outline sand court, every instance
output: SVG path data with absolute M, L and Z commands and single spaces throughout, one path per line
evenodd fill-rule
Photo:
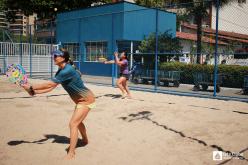
M 49 165 L 59 164 L 114 165 L 150 165 L 179 164 L 217 164 L 221 163 L 228 164 L 248 164 L 248 104 L 243 102 L 218 100 L 202 98 L 187 97 L 145 92 L 137 91 L 132 91 L 133 99 L 122 99 L 117 88 L 102 86 L 91 84 L 85 84 L 96 94 L 96 108 L 91 110 L 85 121 L 86 126 L 89 139 L 89 144 L 85 146 L 81 145 L 80 140 L 76 152 L 76 158 L 71 161 L 66 161 L 62 159 L 66 154 L 65 150 L 69 143 L 69 129 L 68 124 L 74 108 L 74 104 L 61 86 L 49 93 L 31 97 L 24 91 L 20 88 L 13 84 L 9 83 L 5 77 L 1 75 L 0 80 L 0 164 L 7 165 L 17 164 L 22 165 L 36 164 Z M 223 160 L 213 161 L 213 151 L 223 151 L 229 153 L 239 153 L 238 157 L 223 157 Z M 34 79 L 30 81 L 35 83 L 45 81 Z

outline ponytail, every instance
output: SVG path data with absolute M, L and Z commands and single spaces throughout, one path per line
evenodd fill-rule
M 66 49 L 62 48 L 59 49 L 63 52 L 63 57 L 65 58 L 65 62 L 73 66 L 74 64 L 70 57 L 69 53 Z
M 59 49 L 63 52 L 63 56 L 65 59 L 65 61 L 66 63 L 71 65 L 80 75 L 81 76 L 82 76 L 81 72 L 80 72 L 78 68 L 77 70 L 77 68 L 74 64 L 72 59 L 70 57 L 69 52 L 65 49 L 63 48 Z
M 60 48 L 60 51 L 64 52 L 63 53 L 63 58 L 64 58 L 66 63 L 68 63 L 69 59 L 70 61 L 70 56 L 68 51 L 66 49 L 62 48 Z
M 71 59 L 70 57 L 67 62 L 69 64 L 73 66 L 75 66 L 72 60 Z

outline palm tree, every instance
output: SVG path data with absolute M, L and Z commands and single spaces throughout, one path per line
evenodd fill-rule
M 194 4 L 194 6 L 188 10 L 189 14 L 193 15 L 195 19 L 195 22 L 197 26 L 197 63 L 201 63 L 201 52 L 202 52 L 201 48 L 202 28 L 202 23 L 204 18 L 208 17 L 208 13 L 207 10 L 213 6 L 214 7 L 216 7 L 217 0 L 205 1 L 207 0 L 193 0 Z M 247 1 L 245 0 L 219 0 L 219 7 L 222 8 L 229 5 L 230 4 L 235 2 L 238 3 L 243 3 Z
M 202 25 L 204 18 L 208 17 L 209 16 L 208 11 L 211 7 L 215 7 L 216 5 L 217 0 L 163 0 L 136 0 L 136 3 L 150 7 L 156 7 L 165 8 L 165 5 L 167 9 L 170 5 L 174 7 L 175 5 L 179 8 L 183 8 L 186 9 L 185 15 L 189 17 L 194 17 L 194 21 L 197 26 L 197 63 L 200 63 L 201 57 L 202 48 L 201 44 L 202 32 Z M 222 8 L 232 3 L 244 3 L 247 1 L 245 0 L 219 0 L 219 7 Z M 157 3 L 157 5 L 153 5 Z

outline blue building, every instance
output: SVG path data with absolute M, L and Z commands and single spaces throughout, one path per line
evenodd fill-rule
M 176 34 L 176 14 L 159 10 L 148 8 L 124 1 L 118 3 L 102 5 L 74 11 L 59 13 L 57 17 L 57 24 L 56 33 L 57 41 L 62 43 L 63 47 L 67 48 L 72 55 L 75 62 L 83 73 L 86 74 L 104 76 L 110 76 L 114 73 L 111 65 L 106 65 L 100 62 L 99 63 L 99 58 L 113 59 L 113 51 L 119 51 L 125 50 L 129 52 L 134 52 L 137 48 L 141 40 L 142 40 L 151 33 L 155 33 L 157 27 L 158 32 L 170 31 L 174 37 Z

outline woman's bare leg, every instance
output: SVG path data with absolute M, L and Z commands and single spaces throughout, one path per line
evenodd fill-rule
M 69 124 L 70 130 L 70 145 L 69 150 L 66 157 L 64 158 L 69 159 L 70 159 L 74 158 L 75 154 L 75 149 L 77 144 L 78 138 L 78 127 L 80 123 L 84 120 L 87 115 L 89 111 L 89 108 L 82 104 L 79 104 L 83 107 L 75 109 Z
M 86 128 L 83 122 L 81 122 L 78 126 L 78 128 L 82 136 L 82 139 L 84 144 L 88 144 L 88 140 L 86 130 Z
M 117 81 L 117 85 L 120 90 L 121 90 L 122 94 L 123 97 L 125 94 L 125 90 L 122 84 L 122 82 L 126 79 L 124 77 L 120 77 Z
M 131 98 L 131 96 L 128 86 L 128 80 L 124 80 L 126 81 L 123 81 L 123 86 L 125 91 L 126 91 L 128 98 Z

